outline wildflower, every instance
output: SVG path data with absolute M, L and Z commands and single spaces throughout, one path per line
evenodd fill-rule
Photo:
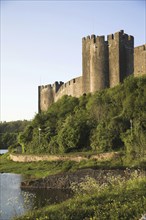
M 138 220 L 146 220 L 146 214 L 145 214 L 141 217 L 142 218 Z

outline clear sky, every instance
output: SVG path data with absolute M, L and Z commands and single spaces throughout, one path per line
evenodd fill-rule
M 100 1 L 68 1 L 18 0 L 0 0 L 1 6 L 1 106 L 0 121 L 11 121 L 27 119 L 32 119 L 38 111 L 38 85 L 49 84 L 54 83 L 54 81 L 67 81 L 82 74 L 82 37 L 93 34 L 100 35 L 107 35 L 124 29 L 125 33 L 135 36 L 135 46 L 143 45 L 146 41 L 146 1 L 144 0 Z

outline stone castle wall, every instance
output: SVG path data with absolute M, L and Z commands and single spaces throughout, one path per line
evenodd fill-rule
M 55 95 L 54 98 L 55 103 L 58 99 L 59 99 L 64 95 L 69 95 L 77 97 L 81 96 L 82 92 L 82 77 L 78 77 L 76 78 L 71 80 L 66 83 L 63 84 Z
M 49 106 L 51 106 L 52 103 L 54 103 L 56 94 L 60 88 L 64 83 L 62 82 L 56 82 L 52 85 L 50 84 L 43 86 L 39 86 L 38 89 L 38 106 L 39 112 L 43 111 L 47 111 Z
M 108 87 L 108 44 L 106 40 L 105 42 L 104 36 L 98 36 L 92 35 L 90 39 L 90 36 L 87 37 L 82 39 L 83 51 L 82 61 L 83 65 L 83 93 L 86 93 L 98 91 L 107 87 Z
M 146 44 L 135 48 L 134 49 L 134 74 L 135 76 L 140 75 L 146 74 Z
M 99 91 L 108 87 L 113 87 L 117 85 L 121 82 L 123 82 L 124 78 L 132 74 L 136 76 L 146 74 L 146 45 L 144 45 L 134 48 L 134 37 L 126 34 L 121 29 L 121 31 L 108 35 L 106 41 L 104 36 L 97 36 L 93 35 L 82 38 L 82 76 L 78 77 L 67 82 L 56 82 L 52 85 L 39 86 L 38 91 L 39 97 L 38 102 L 38 106 L 39 112 L 43 111 L 47 111 L 50 106 L 64 95 L 69 95 L 79 97 L 84 94 L 89 93 L 93 93 Z
M 53 96 L 53 92 L 52 87 L 51 85 L 46 85 L 44 86 L 39 86 L 39 112 L 42 111 L 47 111 L 48 107 L 54 102 Z
M 50 107 L 52 103 L 56 102 L 59 99 L 63 96 L 65 95 L 69 95 L 73 96 L 78 97 L 82 95 L 82 77 L 77 77 L 65 83 L 63 82 L 55 82 L 55 84 L 51 85 L 39 86 L 39 112 L 42 111 L 47 111 L 48 107 Z
M 134 51 L 134 38 L 124 33 L 123 29 L 122 31 L 118 32 L 117 32 L 114 34 L 108 35 L 107 40 L 108 38 L 109 57 L 109 87 L 113 87 L 122 82 L 125 77 L 133 73 L 133 69 Z

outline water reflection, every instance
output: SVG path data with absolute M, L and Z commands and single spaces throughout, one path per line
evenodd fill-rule
M 1 188 L 0 193 L 0 206 L 1 210 L 0 215 L 0 220 L 10 220 L 12 217 L 17 216 L 23 214 L 27 211 L 32 209 L 36 209 L 45 205 L 52 204 L 64 201 L 72 196 L 71 192 L 66 190 L 47 190 L 43 189 L 27 190 L 21 190 L 20 188 L 20 184 L 24 179 L 25 178 L 21 175 L 14 174 L 10 174 L 2 173 L 4 174 L 0 174 L 0 184 Z
M 20 183 L 22 181 L 22 177 L 21 175 L 11 174 L 7 174 L 3 173 L 5 174 L 0 174 L 0 181 L 1 187 L 0 196 L 1 212 L 0 219 L 4 219 L 6 220 L 11 219 L 12 216 L 14 216 L 24 213 L 23 202 L 23 198 L 21 194 Z
M 27 201 L 26 197 L 29 197 L 30 201 L 31 201 L 31 205 L 33 208 L 34 209 L 40 207 L 44 207 L 42 206 L 58 203 L 64 201 L 72 196 L 72 194 L 70 190 L 51 189 L 50 189 L 36 189 L 32 190 L 23 190 L 22 193 L 24 196 L 24 200 Z M 26 195 L 25 193 L 27 193 L 27 196 Z

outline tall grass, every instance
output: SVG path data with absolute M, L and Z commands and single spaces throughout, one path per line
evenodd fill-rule
M 34 212 L 33 211 L 24 216 L 17 218 L 17 220 L 47 220 L 57 220 L 55 219 L 64 220 L 108 220 L 136 220 L 140 219 L 142 215 L 146 212 L 146 179 L 144 174 L 138 170 L 132 172 L 126 169 L 125 177 L 118 176 L 114 177 L 109 174 L 106 179 L 107 181 L 104 183 L 100 184 L 93 179 L 88 177 L 85 178 L 81 183 L 72 185 L 72 189 L 75 193 L 74 197 L 60 204 L 49 206 Z

